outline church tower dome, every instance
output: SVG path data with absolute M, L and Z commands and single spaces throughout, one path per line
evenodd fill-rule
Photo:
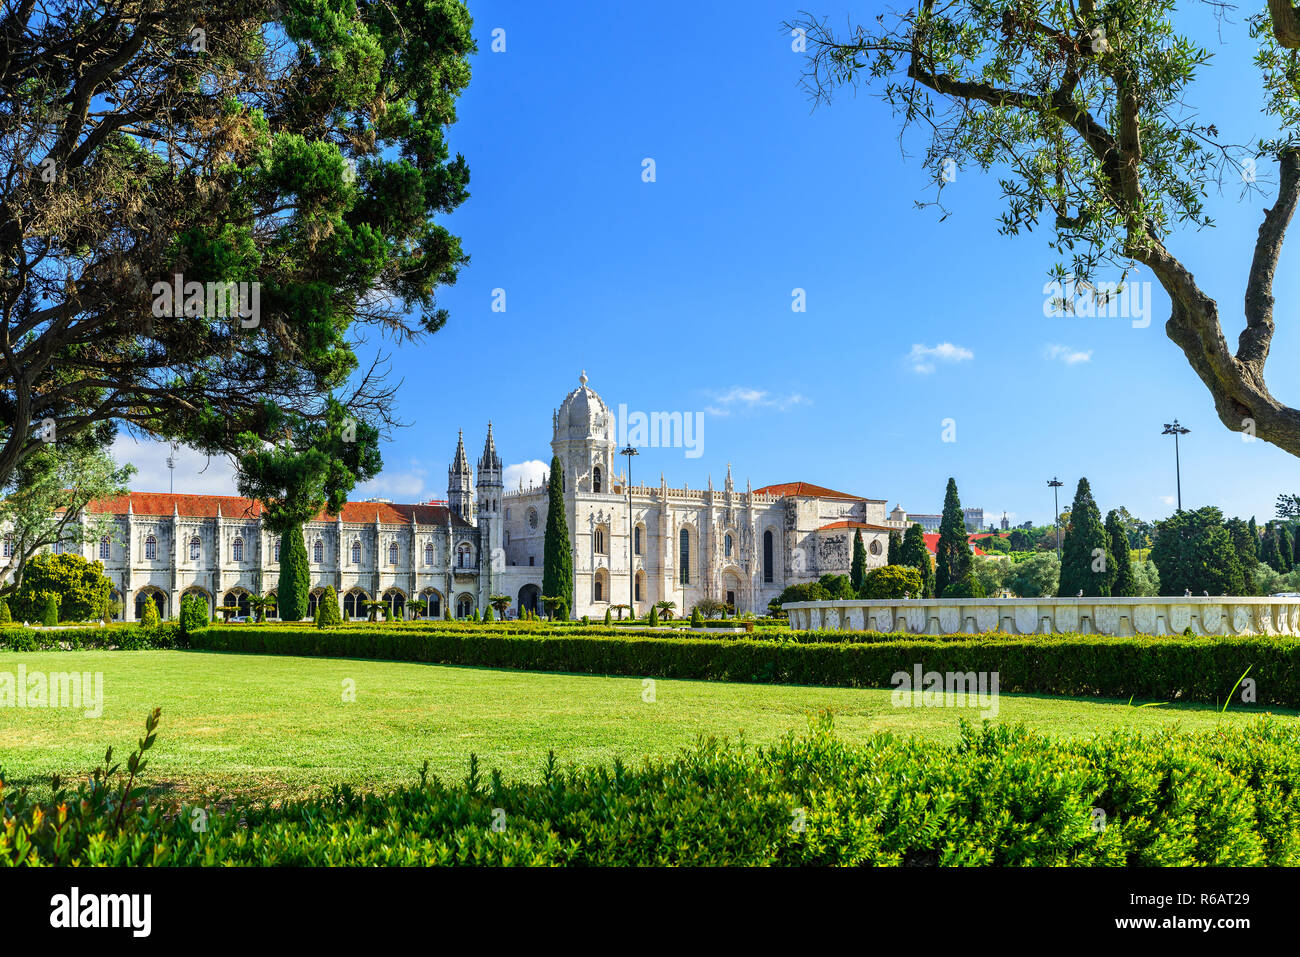
M 616 428 L 615 417 L 601 397 L 587 385 L 588 379 L 584 371 L 579 378 L 579 386 L 568 394 L 553 415 L 553 431 L 552 450 L 563 466 L 566 491 L 605 493 L 610 492 Z

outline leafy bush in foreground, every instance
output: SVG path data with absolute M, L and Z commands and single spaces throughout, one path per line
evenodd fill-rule
M 750 749 L 707 740 L 673 759 L 560 769 L 551 756 L 540 783 L 505 782 L 497 773 L 482 777 L 473 758 L 465 781 L 451 785 L 421 773 L 418 783 L 385 794 L 360 794 L 346 787 L 273 807 L 235 806 L 228 811 L 149 803 L 137 782 L 158 719 L 155 711 L 123 778 L 107 754 L 104 767 L 73 793 L 60 788 L 47 804 L 1 789 L 0 864 L 159 865 L 888 865 L 1077 866 L 1294 865 L 1300 863 L 1300 730 L 1273 720 L 1197 734 L 1115 732 L 1085 740 L 1058 740 L 1018 727 L 974 728 L 964 723 L 956 747 L 880 734 L 856 745 L 835 737 L 827 719 L 768 748 Z
M 176 622 L 166 622 L 149 631 L 136 624 L 116 624 L 99 627 L 66 628 L 54 631 L 39 630 L 16 625 L 0 626 L 0 651 L 24 652 L 99 649 L 143 650 L 150 649 L 168 649 L 188 647 L 188 640 Z

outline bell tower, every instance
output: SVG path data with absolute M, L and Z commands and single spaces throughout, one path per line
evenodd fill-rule
M 465 451 L 463 440 L 463 430 L 458 434 L 458 444 L 453 463 L 449 468 L 448 492 L 447 497 L 449 509 L 458 514 L 466 521 L 473 524 L 474 520 L 474 500 L 472 475 Z

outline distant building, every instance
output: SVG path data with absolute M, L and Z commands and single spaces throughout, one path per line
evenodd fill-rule
M 1010 528 L 1010 523 L 1006 512 L 1004 512 L 1000 522 L 1000 529 L 1007 532 Z
M 900 522 L 907 526 L 914 524 L 920 524 L 926 533 L 935 533 L 939 531 L 942 519 L 942 514 L 921 513 L 908 513 L 898 504 L 890 514 L 890 520 Z M 964 523 L 969 534 L 983 531 L 984 511 L 981 507 L 963 508 Z

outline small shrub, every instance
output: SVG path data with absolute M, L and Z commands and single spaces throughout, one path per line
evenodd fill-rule
M 952 582 L 945 588 L 941 597 L 946 598 L 981 598 L 986 597 L 983 585 L 974 574 L 968 572 L 956 581 Z
M 48 627 L 56 626 L 59 621 L 59 597 L 51 593 L 46 593 L 43 597 L 41 616 L 42 624 Z
M 690 620 L 690 626 L 693 628 L 697 628 L 702 627 L 703 620 L 698 607 L 692 609 Z
M 12 617 L 8 603 L 6 599 L 0 598 L 0 624 L 11 623 L 12 621 Z
M 484 612 L 483 619 L 483 623 L 492 623 L 495 619 L 493 607 L 489 604 Z
M 208 603 L 206 599 L 198 595 L 184 595 L 181 600 L 179 620 L 181 632 L 187 636 L 192 635 L 200 629 L 206 627 L 209 623 Z
M 657 608 L 652 606 L 649 613 L 648 622 L 650 626 L 655 627 L 659 625 L 659 620 Z
M 859 597 L 866 599 L 900 599 L 906 597 L 920 598 L 923 587 L 922 571 L 911 566 L 897 565 L 887 565 L 868 572 L 865 576 Z
M 160 619 L 157 604 L 153 597 L 149 597 L 144 603 L 143 613 L 140 626 L 147 631 L 151 631 L 159 627 L 160 623 Z

